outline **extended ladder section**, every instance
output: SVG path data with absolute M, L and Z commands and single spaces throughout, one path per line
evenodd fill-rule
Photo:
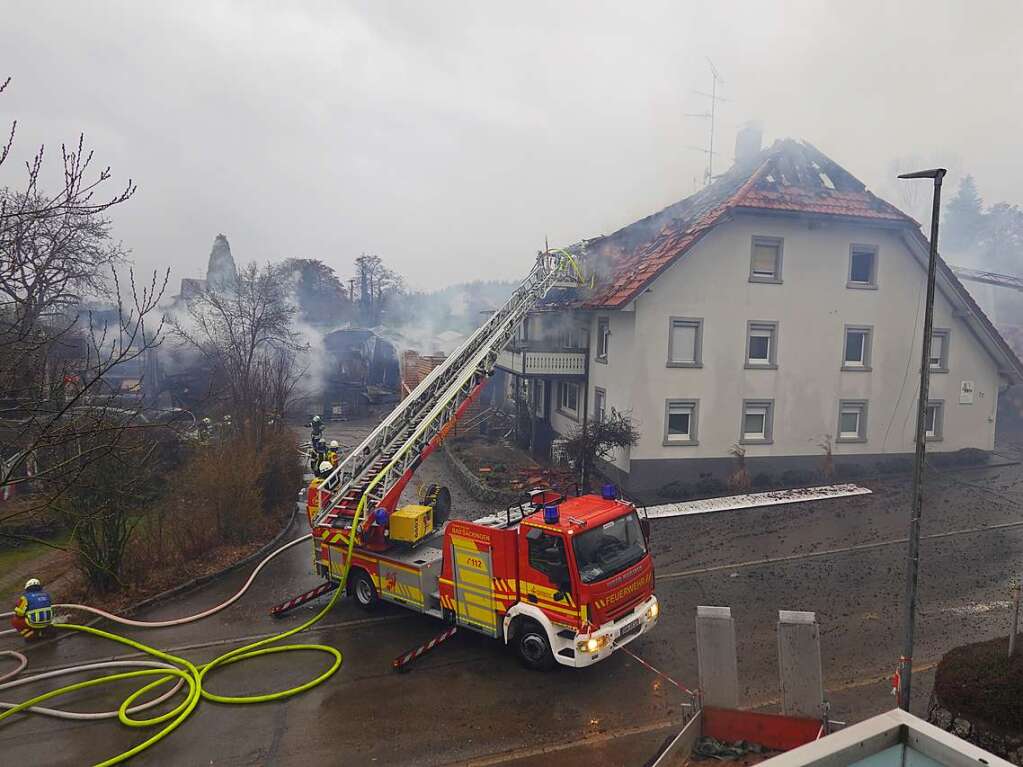
M 581 282 L 578 267 L 567 252 L 541 254 L 528 276 L 505 304 L 434 370 L 389 414 L 373 432 L 340 463 L 320 486 L 331 494 L 314 522 L 314 528 L 349 528 L 361 502 L 364 510 L 360 517 L 366 525 L 372 521 L 369 512 L 378 508 L 393 510 L 402 491 L 421 461 L 439 444 L 456 419 L 472 401 L 495 367 L 498 354 L 512 338 L 531 309 L 554 287 L 576 287 Z

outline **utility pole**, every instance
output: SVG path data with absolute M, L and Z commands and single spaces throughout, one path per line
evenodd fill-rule
M 728 100 L 717 96 L 717 85 L 724 82 L 711 60 L 707 58 L 712 76 L 712 87 L 710 93 L 699 91 L 693 92 L 710 99 L 710 111 L 702 113 L 688 113 L 684 116 L 705 119 L 709 119 L 709 139 L 707 148 L 695 147 L 689 147 L 707 155 L 707 167 L 704 174 L 704 186 L 709 185 L 713 180 L 713 168 L 715 125 L 716 119 L 716 103 Z
M 904 645 L 902 655 L 899 660 L 899 707 L 908 712 L 910 707 L 912 672 L 912 658 L 914 650 L 915 612 L 917 596 L 919 557 L 920 527 L 923 497 L 923 476 L 926 453 L 926 425 L 930 370 L 930 356 L 932 336 L 941 186 L 947 169 L 939 168 L 898 175 L 899 179 L 912 179 L 927 178 L 933 179 L 933 198 L 922 353 L 916 429 L 916 447 L 912 481 L 912 506 L 907 556 L 906 591 L 904 603 Z

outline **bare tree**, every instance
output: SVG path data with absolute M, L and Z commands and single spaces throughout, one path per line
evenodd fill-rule
M 139 403 L 129 404 L 103 386 L 114 369 L 147 355 L 159 345 L 162 328 L 157 306 L 166 286 L 167 274 L 139 288 L 129 270 L 130 290 L 122 292 L 115 268 L 123 261 L 123 250 L 110 239 L 110 223 L 103 213 L 131 198 L 136 188 L 131 181 L 110 197 L 99 197 L 100 189 L 112 176 L 108 167 L 93 173 L 93 157 L 80 134 L 76 147 L 62 146 L 63 180 L 55 194 L 44 193 L 40 181 L 45 153 L 42 146 L 25 165 L 26 175 L 20 189 L 0 185 L 0 429 L 3 434 L 0 485 L 27 487 L 37 502 L 0 513 L 0 522 L 53 503 L 71 488 L 92 462 L 121 448 L 126 432 L 146 426 Z M 114 312 L 101 320 L 81 307 L 86 296 L 114 301 Z M 10 157 L 18 125 L 14 122 L 0 152 L 0 171 Z M 11 83 L 9 78 L 0 85 L 0 94 Z
M 289 301 L 289 287 L 281 265 L 267 265 L 261 268 L 252 262 L 239 273 L 237 287 L 229 290 L 209 290 L 189 301 L 185 315 L 172 320 L 173 331 L 183 341 L 198 350 L 213 368 L 213 377 L 222 385 L 227 407 L 258 439 L 269 421 L 285 412 L 299 375 L 295 363 L 297 352 L 306 348 L 292 326 L 297 310 Z
M 612 409 L 606 417 L 581 424 L 567 438 L 564 445 L 565 452 L 573 461 L 580 475 L 580 483 L 583 488 L 587 488 L 596 467 L 597 459 L 606 460 L 615 450 L 633 446 L 638 442 L 640 434 L 629 416 Z
M 355 281 L 359 287 L 359 301 L 360 313 L 363 323 L 369 325 L 379 324 L 388 300 L 403 290 L 404 280 L 397 272 L 385 266 L 381 256 L 363 254 L 355 259 L 356 276 Z

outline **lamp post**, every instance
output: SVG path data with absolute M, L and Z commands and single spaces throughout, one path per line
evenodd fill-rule
M 933 199 L 922 353 L 915 442 L 915 456 L 912 480 L 912 506 L 907 556 L 906 589 L 904 604 L 904 646 L 899 662 L 899 707 L 908 712 L 910 707 L 912 672 L 912 657 L 914 648 L 915 611 L 917 596 L 919 558 L 920 525 L 923 497 L 923 478 L 925 455 L 927 406 L 929 390 L 930 358 L 932 335 L 941 185 L 947 171 L 944 167 L 899 175 L 899 179 L 912 179 L 927 178 L 933 179 Z

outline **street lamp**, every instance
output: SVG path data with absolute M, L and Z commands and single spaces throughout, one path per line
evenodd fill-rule
M 899 662 L 899 707 L 908 712 L 910 707 L 912 667 L 919 560 L 920 525 L 923 497 L 923 476 L 925 456 L 926 420 L 929 389 L 930 357 L 931 350 L 941 186 L 947 169 L 938 168 L 899 175 L 899 179 L 912 179 L 927 178 L 933 179 L 933 199 L 922 354 L 915 443 L 915 456 L 912 481 L 912 506 L 907 556 L 906 591 L 904 609 L 904 646 Z

